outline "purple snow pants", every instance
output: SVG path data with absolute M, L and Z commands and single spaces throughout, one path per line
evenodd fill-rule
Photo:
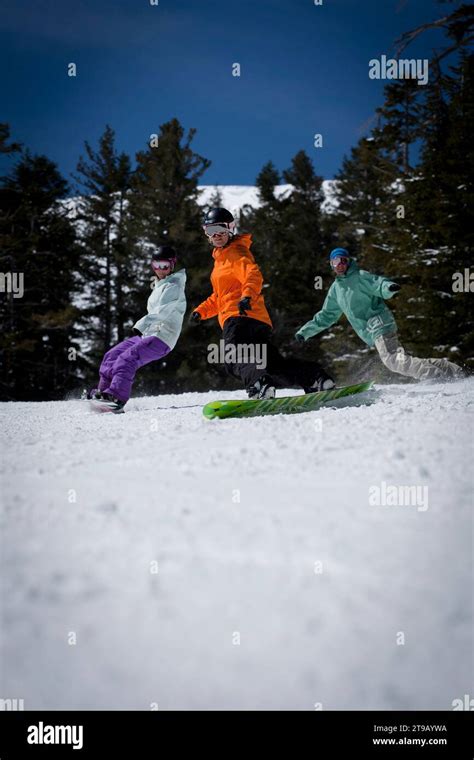
M 109 350 L 104 356 L 99 370 L 100 378 L 98 390 L 109 393 L 120 400 L 126 402 L 130 397 L 133 384 L 137 370 L 150 362 L 160 359 L 170 352 L 169 346 L 160 339 L 154 336 L 146 337 L 135 336 L 121 342 Z

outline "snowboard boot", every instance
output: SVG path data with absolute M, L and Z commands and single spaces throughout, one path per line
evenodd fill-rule
M 108 411 L 116 414 L 119 413 L 123 413 L 126 402 L 120 400 L 108 393 L 104 392 L 96 391 L 91 398 L 94 407 L 102 411 Z
M 267 375 L 263 375 L 252 385 L 247 388 L 247 394 L 249 398 L 254 400 L 261 399 L 275 398 L 276 392 L 274 381 Z
M 440 359 L 433 359 L 427 360 L 441 371 L 439 379 L 450 380 L 457 380 L 464 379 L 468 374 L 459 366 L 445 358 Z
M 325 390 L 329 390 L 336 387 L 334 380 L 328 375 L 324 372 L 321 373 L 314 381 L 312 385 L 304 388 L 304 392 L 307 394 L 313 393 Z

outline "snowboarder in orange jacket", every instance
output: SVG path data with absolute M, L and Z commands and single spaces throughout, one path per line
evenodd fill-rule
M 262 293 L 263 277 L 250 249 L 252 239 L 250 234 L 236 234 L 234 218 L 227 209 L 217 207 L 209 210 L 204 221 L 203 229 L 213 247 L 214 267 L 211 276 L 212 294 L 195 309 L 191 316 L 191 323 L 197 324 L 202 320 L 217 316 L 222 329 L 225 348 L 225 368 L 229 374 L 243 381 L 250 398 L 270 398 L 274 396 L 276 385 L 300 385 L 307 393 L 334 387 L 334 381 L 317 363 L 283 357 L 271 341 L 272 324 Z M 257 356 L 265 358 L 265 362 L 255 360 Z

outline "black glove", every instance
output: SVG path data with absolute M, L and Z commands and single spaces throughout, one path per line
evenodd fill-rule
M 401 287 L 401 286 L 395 283 L 393 283 L 389 286 L 388 290 L 392 292 L 396 292 L 400 291 Z
M 134 328 L 132 328 L 132 332 L 134 336 L 142 336 L 142 334 L 138 329 Z
M 195 311 L 194 310 L 190 316 L 189 321 L 190 325 L 194 326 L 198 325 L 201 321 L 201 316 L 199 312 Z
M 251 308 L 250 302 L 251 298 L 247 296 L 241 299 L 238 304 L 239 312 L 240 316 L 246 316 L 246 312 L 252 309 Z
M 296 333 L 294 337 L 294 341 L 301 344 L 305 342 L 305 339 L 303 335 L 298 333 Z

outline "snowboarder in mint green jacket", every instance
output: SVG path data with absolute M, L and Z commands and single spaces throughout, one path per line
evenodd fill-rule
M 419 379 L 449 379 L 462 377 L 464 373 L 461 368 L 445 359 L 424 359 L 408 355 L 399 343 L 395 318 L 385 302 L 400 290 L 400 286 L 384 277 L 375 275 L 359 268 L 346 249 L 337 247 L 330 254 L 330 264 L 336 278 L 329 290 L 322 308 L 315 316 L 298 330 L 295 337 L 299 341 L 304 341 L 331 326 L 344 314 L 360 338 L 369 346 L 375 346 L 383 363 L 391 370 L 400 374 Z

